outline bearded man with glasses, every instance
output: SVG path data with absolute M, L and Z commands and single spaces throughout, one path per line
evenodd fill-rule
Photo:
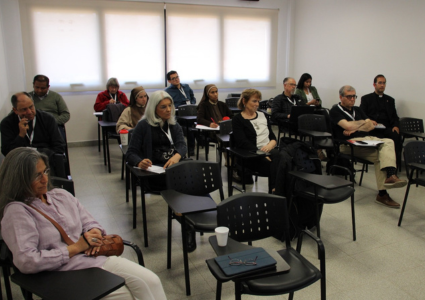
M 376 198 L 376 202 L 391 208 L 400 208 L 399 203 L 395 202 L 389 195 L 386 190 L 392 188 L 398 188 L 406 186 L 407 182 L 398 178 L 396 174 L 396 160 L 393 140 L 385 138 L 381 139 L 374 136 L 370 136 L 369 132 L 375 129 L 375 125 L 373 123 L 362 110 L 361 108 L 354 105 L 357 98 L 356 91 L 352 86 L 346 85 L 339 90 L 340 103 L 333 106 L 330 111 L 330 115 L 333 127 L 333 133 L 337 139 L 356 141 L 374 141 L 380 143 L 374 147 L 369 146 L 367 147 L 358 146 L 354 147 L 354 155 L 358 157 L 374 163 L 376 181 L 379 192 Z M 345 154 L 351 154 L 350 146 L 345 145 L 341 145 L 340 151 Z

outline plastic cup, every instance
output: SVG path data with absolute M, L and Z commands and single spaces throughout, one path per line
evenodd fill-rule
M 224 227 L 216 227 L 215 230 L 218 246 L 223 247 L 225 247 L 227 244 L 229 229 L 230 228 Z
M 128 130 L 124 129 L 123 128 L 120 132 L 120 135 L 121 143 L 123 146 L 127 146 L 128 144 Z

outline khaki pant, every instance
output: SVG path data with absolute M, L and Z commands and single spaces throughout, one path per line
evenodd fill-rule
M 155 273 L 131 261 L 121 257 L 109 256 L 102 268 L 108 271 L 124 278 L 125 280 L 125 285 L 102 299 L 114 300 L 116 299 L 122 300 L 126 299 L 130 300 L 134 299 L 139 300 L 166 300 L 166 298 L 160 279 Z
M 393 140 L 385 138 L 383 139 L 371 136 L 367 136 L 362 138 L 353 138 L 352 140 L 362 141 L 363 140 L 369 140 L 380 141 L 385 142 L 377 147 L 372 147 L 354 146 L 354 154 L 355 156 L 369 161 L 374 163 L 376 180 L 378 190 L 385 190 L 384 182 L 387 178 L 385 168 L 390 167 L 396 167 L 395 149 Z M 350 146 L 345 145 L 340 145 L 340 151 L 345 154 L 351 154 Z

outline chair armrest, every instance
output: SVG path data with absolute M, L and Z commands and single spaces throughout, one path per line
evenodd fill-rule
M 137 245 L 130 241 L 123 240 L 123 244 L 132 248 L 136 253 L 138 260 L 139 265 L 143 266 L 143 267 L 145 266 L 144 263 L 143 255 L 140 249 Z
M 324 261 L 325 259 L 325 250 L 324 245 L 321 239 L 319 238 L 310 231 L 307 229 L 301 231 L 299 237 L 298 236 L 297 248 L 297 252 L 301 253 L 301 250 L 304 233 L 309 237 L 315 241 L 318 247 L 318 254 L 319 260 Z
M 354 177 L 352 171 L 345 167 L 337 165 L 333 165 L 330 167 L 329 174 L 334 175 L 336 170 L 334 169 L 339 169 L 343 171 L 348 175 L 349 175 L 351 183 L 352 182 L 354 182 Z

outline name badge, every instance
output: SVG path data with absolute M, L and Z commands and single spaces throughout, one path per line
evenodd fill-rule
M 192 104 L 190 102 L 190 100 L 186 99 L 186 104 L 188 105 Z

